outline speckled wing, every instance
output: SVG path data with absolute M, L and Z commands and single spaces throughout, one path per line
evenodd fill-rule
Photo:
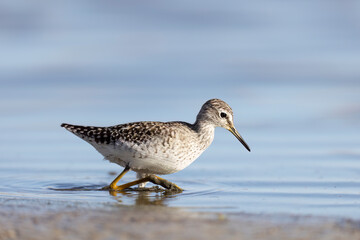
M 167 123 L 155 122 L 134 122 L 132 123 L 122 124 L 114 126 L 108 127 L 82 126 L 63 123 L 60 127 L 63 127 L 77 136 L 89 142 L 94 142 L 98 144 L 110 144 L 115 143 L 119 141 L 124 142 L 131 144 L 143 144 L 155 136 L 170 136 L 167 129 L 162 126 Z
M 199 156 L 204 149 L 201 148 L 191 140 L 194 133 L 191 129 L 190 124 L 182 122 L 135 122 L 108 127 L 103 127 L 81 126 L 66 124 L 60 125 L 92 145 L 107 159 L 122 166 L 129 166 L 132 170 L 140 172 L 159 174 L 167 174 L 179 171 L 188 165 Z

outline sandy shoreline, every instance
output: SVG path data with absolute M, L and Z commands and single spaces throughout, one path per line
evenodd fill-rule
M 124 206 L 105 208 L 92 208 L 68 206 L 53 209 L 45 205 L 32 205 L 26 204 L 5 204 L 0 207 L 0 240 L 11 239 L 275 239 L 296 239 L 339 240 L 360 239 L 360 221 L 331 218 L 308 217 L 302 216 L 284 216 L 236 214 L 202 213 L 185 211 L 184 209 L 153 206 Z

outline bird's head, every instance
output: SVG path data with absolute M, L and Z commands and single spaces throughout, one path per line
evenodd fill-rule
M 203 121 L 213 125 L 215 127 L 222 127 L 230 131 L 243 145 L 248 151 L 251 151 L 249 147 L 242 137 L 235 128 L 233 120 L 233 112 L 230 106 L 225 102 L 219 99 L 211 99 L 206 102 L 202 107 L 197 117 L 197 121 Z

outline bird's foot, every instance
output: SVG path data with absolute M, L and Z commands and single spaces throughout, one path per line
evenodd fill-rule
M 121 191 L 125 189 L 127 189 L 135 185 L 146 182 L 151 182 L 154 184 L 159 185 L 165 188 L 167 192 L 178 193 L 183 191 L 183 189 L 182 189 L 175 184 L 169 181 L 159 177 L 155 175 L 150 175 L 146 177 L 139 179 L 135 181 L 131 182 L 118 186 L 111 184 L 108 186 L 103 187 L 101 190 L 116 191 Z
M 175 184 L 165 179 L 159 177 L 155 175 L 150 175 L 147 177 L 149 181 L 157 185 L 159 185 L 163 187 L 169 191 L 172 192 L 182 192 L 183 190 Z

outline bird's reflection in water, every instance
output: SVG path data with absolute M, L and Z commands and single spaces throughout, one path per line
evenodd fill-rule
M 103 185 L 86 185 L 80 186 L 72 184 L 57 184 L 52 187 L 48 187 L 48 189 L 57 191 L 70 192 L 97 191 L 108 191 L 110 195 L 120 203 L 128 205 L 129 200 L 136 206 L 167 206 L 167 201 L 182 193 L 176 191 L 172 191 L 156 186 L 149 188 L 129 188 L 122 191 L 104 190 Z
M 181 193 L 179 193 L 167 191 L 158 187 L 154 187 L 152 188 L 147 188 L 137 189 L 139 188 L 132 189 L 128 189 L 125 191 L 115 191 L 109 190 L 109 194 L 115 198 L 118 202 L 123 203 L 123 199 L 126 197 L 127 198 L 133 198 L 134 200 L 134 205 L 139 206 L 167 206 L 167 201 L 172 198 Z

